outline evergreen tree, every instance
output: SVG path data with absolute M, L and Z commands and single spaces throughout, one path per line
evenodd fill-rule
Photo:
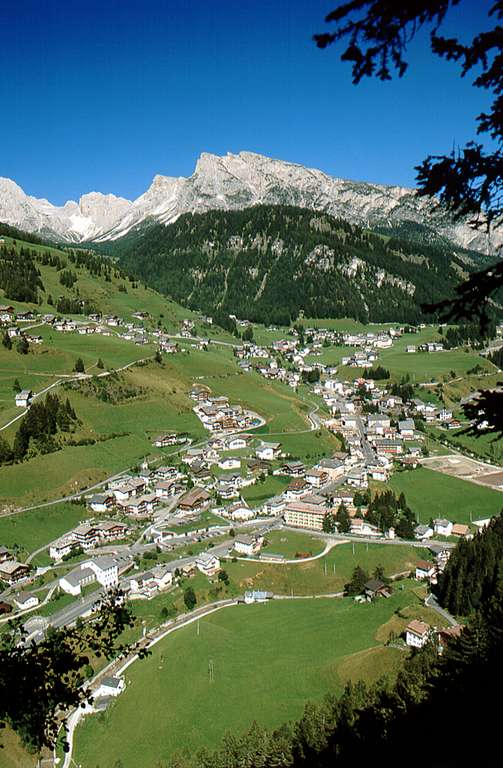
M 83 373 L 85 372 L 85 368 L 83 360 L 79 357 L 76 361 L 74 367 L 74 371 L 79 373 Z
M 336 518 L 338 531 L 341 533 L 346 533 L 350 531 L 351 526 L 349 514 L 347 509 L 343 502 L 341 503 L 337 511 Z

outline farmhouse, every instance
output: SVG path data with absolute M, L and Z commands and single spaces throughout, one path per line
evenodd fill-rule
M 25 408 L 30 405 L 33 397 L 32 390 L 25 389 L 16 394 L 15 399 L 15 403 L 17 407 L 21 407 Z
M 369 579 L 364 586 L 364 593 L 367 598 L 371 600 L 375 599 L 377 597 L 390 597 L 391 593 L 391 588 L 380 580 L 376 579 Z
M 407 645 L 412 647 L 421 648 L 425 646 L 430 636 L 431 632 L 430 626 L 424 622 L 414 619 L 407 625 L 405 630 L 406 642 Z

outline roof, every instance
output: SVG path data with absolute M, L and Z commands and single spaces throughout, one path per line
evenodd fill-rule
M 111 676 L 103 679 L 101 685 L 103 685 L 110 688 L 117 689 L 121 686 L 122 681 L 120 678 Z
M 218 560 L 218 557 L 209 553 L 206 552 L 201 554 L 196 558 L 196 562 L 200 563 L 204 565 L 208 565 L 214 560 Z
M 406 631 L 417 635 L 423 637 L 428 634 L 430 630 L 430 626 L 424 622 L 414 619 L 409 622 L 406 628 Z
M 435 568 L 434 564 L 428 561 L 422 560 L 421 560 L 416 563 L 416 569 L 424 570 L 425 571 L 429 571 Z
M 369 591 L 375 592 L 380 590 L 386 587 L 386 585 L 383 581 L 375 579 L 371 579 L 365 583 L 364 588 Z
M 438 518 L 440 519 L 434 519 L 434 521 L 433 521 L 435 525 L 444 527 L 448 527 L 451 523 L 448 519 L 444 519 Z
M 457 523 L 453 525 L 452 530 L 452 534 L 455 535 L 464 535 L 469 532 L 469 526 L 464 524 L 457 524 Z
M 102 570 L 106 570 L 118 566 L 114 558 L 105 555 L 97 558 L 93 558 L 90 562 L 97 566 Z
M 28 571 L 28 566 L 22 563 L 20 563 L 14 560 L 9 560 L 0 564 L 0 572 L 7 574 L 14 574 L 17 570 L 22 569 L 27 569 Z
M 74 586 L 78 586 L 85 580 L 90 577 L 95 578 L 96 574 L 89 568 L 81 568 L 70 572 L 63 577 L 70 585 Z
M 34 597 L 37 599 L 36 596 L 31 594 L 31 593 L 24 591 L 18 593 L 12 598 L 18 603 L 22 603 L 26 602 Z

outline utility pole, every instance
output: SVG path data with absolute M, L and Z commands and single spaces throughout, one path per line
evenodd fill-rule
M 210 659 L 209 662 L 208 670 L 209 674 L 209 682 L 212 683 L 214 682 L 214 663 L 212 659 Z

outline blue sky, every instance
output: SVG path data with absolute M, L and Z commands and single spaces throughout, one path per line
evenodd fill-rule
M 370 80 L 353 87 L 348 65 L 339 61 L 340 49 L 317 50 L 311 39 L 313 33 L 325 30 L 324 17 L 334 4 L 317 0 L 191 0 L 87 0 L 82 4 L 71 0 L 4 0 L 0 5 L 1 44 L 0 49 L 0 175 L 15 179 L 28 193 L 59 204 L 94 189 L 133 198 L 145 191 L 155 174 L 190 175 L 202 150 L 221 154 L 249 150 L 319 168 L 335 176 L 413 186 L 415 165 L 430 153 L 442 153 L 474 136 L 474 117 L 487 106 L 486 96 L 459 77 L 456 65 L 432 58 L 425 35 L 412 46 L 410 72 L 401 80 L 386 84 Z M 464 0 L 444 31 L 468 37 L 486 23 L 487 0 Z

